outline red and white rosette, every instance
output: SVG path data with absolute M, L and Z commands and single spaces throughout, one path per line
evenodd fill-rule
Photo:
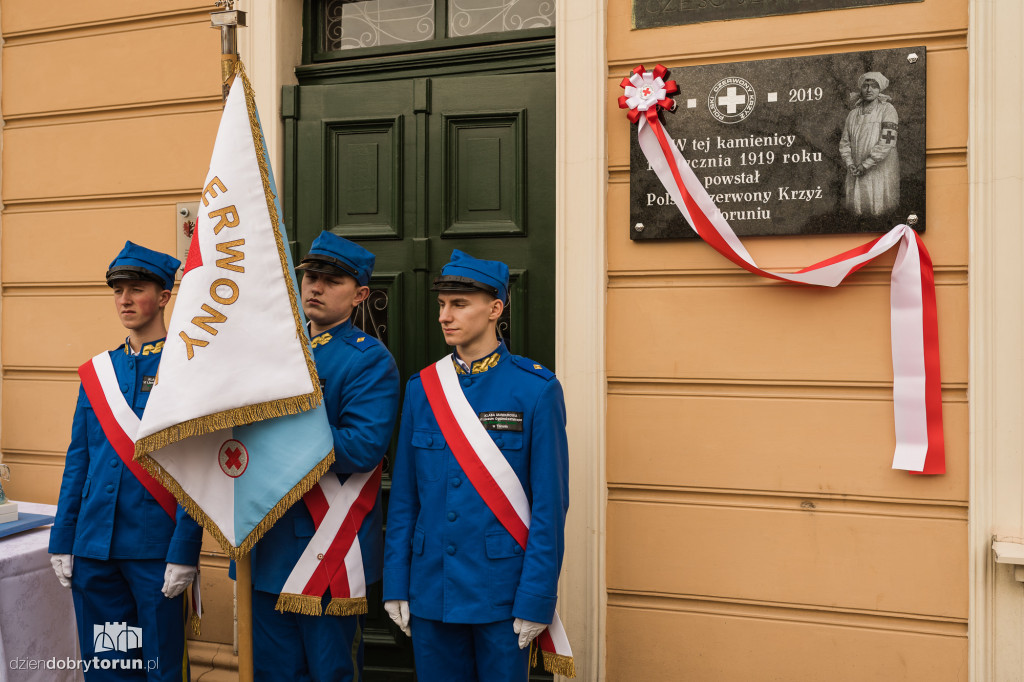
M 628 109 L 627 116 L 632 123 L 637 123 L 644 114 L 649 120 L 657 121 L 657 111 L 659 107 L 672 111 L 675 105 L 669 97 L 678 92 L 677 84 L 673 81 L 665 81 L 664 78 L 667 74 L 667 69 L 660 64 L 655 67 L 654 72 L 646 71 L 642 65 L 637 66 L 620 84 L 624 89 L 625 94 L 619 97 L 619 108 Z
M 658 117 L 658 109 L 672 110 L 675 104 L 668 98 L 678 91 L 675 81 L 664 81 L 668 71 L 661 65 L 649 72 L 641 65 L 620 82 L 626 93 L 617 100 L 631 122 L 638 124 L 638 141 L 650 165 L 689 224 L 704 241 L 735 264 L 755 274 L 780 281 L 835 288 L 851 274 L 894 246 L 899 246 L 891 277 L 891 340 L 894 380 L 893 390 L 896 444 L 892 468 L 927 474 L 945 474 L 945 464 L 935 285 L 931 259 L 919 235 L 907 225 L 898 225 L 885 234 L 865 244 L 791 273 L 769 272 L 758 267 L 668 135 Z

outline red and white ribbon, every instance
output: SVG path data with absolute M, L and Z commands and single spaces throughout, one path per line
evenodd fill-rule
M 111 360 L 107 352 L 102 352 L 82 365 L 78 371 L 83 388 L 104 433 L 113 448 L 129 470 L 172 519 L 176 518 L 177 504 L 173 495 L 138 463 L 134 459 L 135 440 L 141 420 L 128 404 L 122 392 Z
M 358 537 L 358 532 L 364 520 L 374 507 L 380 487 L 381 469 L 379 464 L 372 472 L 351 474 L 342 485 L 334 474 L 326 475 L 302 498 L 313 519 L 316 531 L 286 580 L 278 601 L 277 609 L 320 615 L 320 600 L 329 588 L 332 600 L 326 613 L 336 615 L 349 615 L 367 613 L 366 588 L 361 546 Z
M 677 148 L 671 142 L 657 114 L 658 108 L 672 108 L 666 94 L 657 100 L 659 89 L 644 96 L 646 85 L 662 86 L 667 94 L 678 91 L 674 81 L 664 81 L 667 70 L 659 64 L 652 73 L 639 66 L 620 84 L 627 94 L 619 98 L 620 108 L 629 108 L 629 120 L 638 123 L 638 141 L 648 161 L 680 211 L 697 234 L 717 251 L 741 268 L 771 279 L 816 286 L 837 287 L 848 276 L 897 244 L 899 248 L 891 276 L 891 338 L 894 380 L 893 390 L 896 444 L 892 468 L 927 474 L 945 473 L 937 319 L 934 276 L 930 257 L 919 235 L 906 225 L 898 225 L 877 239 L 792 273 L 771 272 L 761 269 L 747 251 Z
M 466 398 L 454 367 L 453 356 L 449 355 L 421 371 L 420 376 L 426 397 L 450 449 L 472 485 L 498 520 L 526 553 L 531 513 L 528 497 L 516 473 L 481 423 L 477 414 Z M 548 628 L 537 637 L 546 670 L 573 677 L 574 673 L 571 648 L 563 626 L 556 611 Z

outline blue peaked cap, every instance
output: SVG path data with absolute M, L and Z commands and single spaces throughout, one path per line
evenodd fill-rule
M 508 299 L 509 269 L 504 262 L 478 259 L 455 248 L 452 253 L 451 260 L 442 268 L 441 275 L 434 280 L 433 291 L 484 291 L 506 303 Z
M 106 275 L 107 286 L 113 286 L 114 281 L 131 279 L 153 281 L 159 284 L 166 290 L 172 289 L 176 273 L 181 264 L 179 260 L 166 254 L 126 241 L 125 245 L 110 265 Z
M 368 286 L 375 263 L 375 255 L 358 244 L 325 230 L 313 241 L 309 253 L 295 269 L 332 274 L 342 273 L 352 276 L 360 286 Z

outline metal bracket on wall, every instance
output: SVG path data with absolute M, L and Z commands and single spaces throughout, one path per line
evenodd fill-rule
M 996 563 L 1009 564 L 1014 565 L 1014 577 L 1016 581 L 1024 582 L 1024 543 L 1016 538 L 1011 539 L 995 537 L 993 540 L 992 547 Z
M 176 247 L 175 255 L 182 264 L 178 271 L 176 279 L 180 279 L 188 253 L 192 232 L 197 225 L 199 208 L 199 201 L 194 202 L 180 202 L 176 204 L 175 221 Z

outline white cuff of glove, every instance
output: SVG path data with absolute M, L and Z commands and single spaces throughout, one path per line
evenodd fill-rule
M 518 644 L 520 649 L 524 649 L 542 632 L 549 626 L 546 624 L 533 622 L 524 620 L 520 618 L 515 618 L 513 625 L 514 630 L 519 636 Z
M 388 600 L 384 602 L 384 607 L 389 616 L 407 636 L 411 637 L 409 602 L 405 600 Z
M 70 554 L 50 554 L 50 562 L 61 585 L 65 587 L 70 587 L 73 568 L 73 556 Z
M 162 592 L 166 598 L 173 598 L 179 596 L 193 580 L 197 573 L 197 566 L 168 563 L 165 570 L 165 578 Z

